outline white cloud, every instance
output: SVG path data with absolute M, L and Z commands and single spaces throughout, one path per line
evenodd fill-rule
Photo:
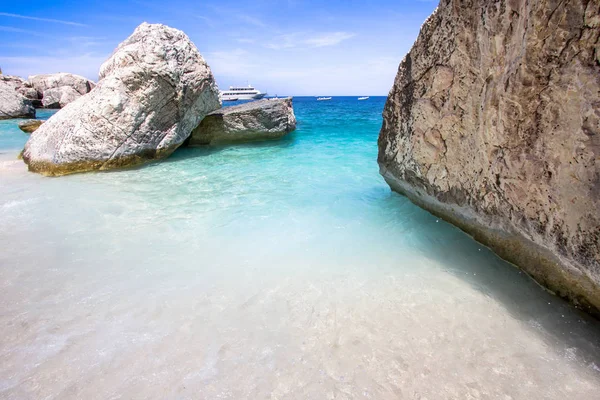
M 298 36 L 303 35 L 300 33 L 292 33 L 278 36 L 274 42 L 269 43 L 265 44 L 265 47 L 270 49 L 277 50 L 294 48 L 298 46 L 301 41 Z
M 218 73 L 223 76 L 234 77 L 238 79 L 246 79 L 250 72 L 259 69 L 256 64 L 251 61 L 251 54 L 243 49 L 236 49 L 229 51 L 219 51 L 207 53 L 204 57 L 214 73 Z
M 314 48 L 332 46 L 337 45 L 344 41 L 357 36 L 353 33 L 343 32 L 327 32 L 316 34 L 309 34 L 302 32 L 297 32 L 278 36 L 275 41 L 265 44 L 265 47 L 275 50 L 298 48 Z
M 24 29 L 5 26 L 0 26 L 0 31 L 10 32 L 26 34 L 28 35 L 44 37 L 48 37 L 49 36 L 36 31 L 28 30 Z
M 67 25 L 83 27 L 86 27 L 87 25 L 77 22 L 61 20 L 55 19 L 45 18 L 15 14 L 10 13 L 0 12 L 0 16 L 9 17 L 13 18 L 26 19 L 38 21 L 45 22 L 55 23 Z
M 91 47 L 104 46 L 110 44 L 114 44 L 105 37 L 76 36 L 73 36 L 65 38 L 72 46 L 75 46 L 81 49 L 86 49 Z
M 207 26 L 211 27 L 211 28 L 216 26 L 215 22 L 210 18 L 202 15 L 196 15 L 195 17 L 202 20 L 206 23 Z
M 243 21 L 249 24 L 260 28 L 264 28 L 267 26 L 262 20 L 258 19 L 258 18 L 243 14 L 241 14 L 237 16 L 239 20 Z
M 333 46 L 338 44 L 345 40 L 349 39 L 357 35 L 345 32 L 344 32 L 335 32 L 331 33 L 325 33 L 305 40 L 305 43 L 309 45 L 314 47 L 318 47 Z

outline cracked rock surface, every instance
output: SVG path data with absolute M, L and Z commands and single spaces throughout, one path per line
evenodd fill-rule
M 456 225 L 496 251 L 502 257 L 518 265 L 543 285 L 592 313 L 600 316 L 600 1 L 596 0 L 552 1 L 548 0 L 472 1 L 442 0 L 436 11 L 423 25 L 417 40 L 401 64 L 384 110 L 384 120 L 379 139 L 379 162 L 382 175 L 394 190 L 406 195 L 415 203 Z
M 283 136 L 294 130 L 296 126 L 296 121 L 292 104 L 292 97 L 283 99 L 266 99 L 229 107 L 225 107 L 206 116 L 197 128 L 193 131 L 189 142 L 189 146 L 240 142 L 275 139 Z
M 101 66 L 99 83 L 90 92 L 64 107 L 32 134 L 24 149 L 23 158 L 31 171 L 49 175 L 58 175 L 95 170 L 104 170 L 136 165 L 168 156 L 189 136 L 191 132 L 207 114 L 220 107 L 217 87 L 210 69 L 195 46 L 183 32 L 163 25 L 142 23 L 130 37 L 120 44 L 108 60 Z

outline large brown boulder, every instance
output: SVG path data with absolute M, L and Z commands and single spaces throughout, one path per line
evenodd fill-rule
M 32 134 L 24 149 L 23 158 L 30 170 L 47 175 L 58 175 L 95 170 L 104 170 L 136 165 L 168 156 L 187 139 L 191 132 L 207 114 L 220 107 L 217 87 L 210 69 L 195 46 L 183 32 L 160 24 L 152 25 L 145 23 L 137 28 L 131 36 L 121 43 L 111 56 L 101 67 L 100 80 L 94 89 L 59 111 Z
M 284 99 L 267 99 L 234 106 L 226 107 L 211 113 L 204 118 L 200 124 L 192 133 L 189 140 L 189 146 L 242 142 L 275 139 L 281 137 L 294 130 L 296 126 L 296 121 L 292 104 L 292 98 Z
M 566 2 L 544 0 L 524 1 L 472 1 L 442 0 L 437 10 L 424 24 L 416 42 L 401 64 L 384 110 L 384 120 L 379 139 L 379 162 L 382 174 L 393 189 L 404 194 L 417 204 L 451 222 L 526 271 L 543 285 L 591 312 L 598 313 L 600 306 L 600 2 L 579 0 Z

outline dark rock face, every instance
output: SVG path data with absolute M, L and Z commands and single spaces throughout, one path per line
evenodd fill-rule
M 188 144 L 192 146 L 241 142 L 274 139 L 279 138 L 294 130 L 296 126 L 296 122 L 291 98 L 284 99 L 266 99 L 235 106 L 225 107 L 206 116 L 197 128 L 193 131 Z
M 137 165 L 166 157 L 184 142 L 205 115 L 220 107 L 217 87 L 210 69 L 195 46 L 183 32 L 163 25 L 143 23 L 121 44 L 101 67 L 99 84 L 89 93 L 80 97 L 59 111 L 41 126 L 29 139 L 23 152 L 23 160 L 28 164 L 29 170 L 46 175 L 60 175 L 95 170 L 106 170 Z
M 456 225 L 496 251 L 502 257 L 518 265 L 543 285 L 592 313 L 600 315 L 600 5 L 597 1 L 578 0 L 565 3 L 557 1 L 470 1 L 442 0 L 436 12 L 426 21 L 414 46 L 402 62 L 384 110 L 384 120 L 379 139 L 379 163 L 382 174 L 391 187 L 424 208 Z
M 25 82 L 22 86 L 17 89 L 18 94 L 19 93 L 31 101 L 34 107 L 42 107 L 43 105 L 41 99 L 38 95 L 38 93 L 34 88 L 30 87 L 29 87 L 27 82 Z

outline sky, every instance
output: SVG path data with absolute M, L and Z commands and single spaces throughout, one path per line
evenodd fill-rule
M 25 77 L 41 73 L 68 72 L 82 75 L 96 82 L 100 66 L 120 43 L 142 22 L 161 23 L 184 31 L 196 45 L 209 65 L 221 89 L 249 83 L 262 91 L 280 95 L 388 95 L 400 62 L 415 40 L 422 24 L 437 6 L 437 0 L 327 0 L 261 0 L 247 1 L 209 0 L 192 1 L 172 0 L 111 0 L 95 1 L 65 0 L 43 1 L 33 0 L 5 2 L 0 6 L 0 66 L 4 74 Z

